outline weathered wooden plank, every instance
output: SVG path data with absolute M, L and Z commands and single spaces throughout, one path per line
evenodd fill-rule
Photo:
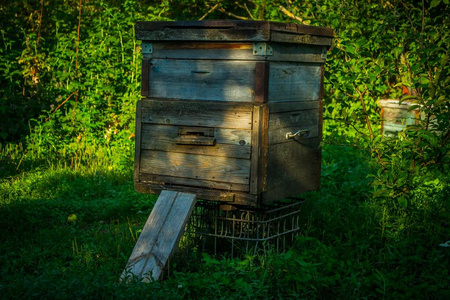
M 261 106 L 254 106 L 253 111 L 252 139 L 251 161 L 250 178 L 250 193 L 254 195 L 260 193 L 260 182 L 258 176 L 260 169 L 260 165 L 259 160 L 260 162 L 261 140 L 261 134 L 260 134 L 262 118 Z
M 267 43 L 272 49 L 273 54 L 268 56 L 253 55 L 253 43 L 236 43 L 232 42 L 224 43 L 200 42 L 188 42 L 171 43 L 157 42 L 153 44 L 153 52 L 150 56 L 155 59 L 192 59 L 215 60 L 251 60 L 262 61 L 260 60 L 273 61 L 308 62 L 315 63 L 324 63 L 325 59 L 322 54 L 322 47 L 318 46 L 314 46 L 293 44 L 285 44 Z
M 170 189 L 172 185 L 177 185 L 199 187 L 206 188 L 219 189 L 227 191 L 236 191 L 249 192 L 249 184 L 237 184 L 233 183 L 203 180 L 186 178 L 168 176 L 164 176 L 147 174 L 140 174 L 140 182 L 147 182 L 152 184 L 163 185 Z
M 267 172 L 265 168 L 267 161 L 267 141 L 268 137 L 267 134 L 269 114 L 268 104 L 262 105 L 254 106 L 253 111 L 253 119 L 252 142 L 251 158 L 250 183 L 250 193 L 255 195 L 261 193 L 265 177 Z
M 166 28 L 160 31 L 136 31 L 136 38 L 140 40 L 153 41 L 210 41 L 267 41 L 269 38 L 268 33 L 262 30 L 249 29 L 245 30 L 223 29 L 219 30 L 215 29 L 200 29 L 202 30 L 187 28 L 174 28 L 176 29 Z
M 261 192 L 265 192 L 267 189 L 267 173 L 269 172 L 268 167 L 268 155 L 269 135 L 268 137 L 269 131 L 269 105 L 263 105 L 262 108 L 261 132 L 261 152 L 260 165 L 261 165 L 259 174 L 260 178 Z
M 314 110 L 309 110 L 293 111 L 276 113 L 270 115 L 269 126 L 269 130 L 277 129 L 300 125 L 313 126 L 318 126 L 319 118 L 319 109 L 312 109 Z
M 303 101 L 307 100 L 311 101 L 319 99 L 319 95 L 321 83 L 321 66 L 317 64 L 285 63 L 279 63 L 273 62 L 270 66 L 269 89 L 269 101 Z
M 247 130 L 251 129 L 251 120 L 252 116 L 251 105 L 232 105 L 232 103 L 225 103 L 202 101 L 164 101 L 148 100 L 142 102 L 142 122 L 152 124 L 167 124 L 183 126 L 196 126 L 220 128 L 242 129 Z
M 323 46 L 330 47 L 332 46 L 332 38 L 328 37 L 319 36 L 304 34 L 306 35 L 295 35 L 290 33 L 276 32 L 272 32 L 270 40 L 273 42 L 286 43 L 290 43 L 303 44 Z
M 169 189 L 176 191 L 193 193 L 196 194 L 198 199 L 216 201 L 229 202 L 240 205 L 256 206 L 259 200 L 260 196 L 258 195 L 252 195 L 248 193 L 232 192 L 221 190 L 207 189 L 183 186 L 172 185 Z M 135 182 L 135 190 L 142 193 L 150 193 L 157 194 L 166 188 L 164 185 L 151 184 L 138 182 Z
M 148 150 L 155 150 L 206 155 L 241 158 L 249 159 L 250 157 L 251 135 L 250 130 L 242 130 L 218 128 L 214 129 L 214 136 L 216 140 L 216 144 L 213 146 L 200 146 L 178 145 L 174 143 L 179 134 L 179 130 L 178 126 L 162 125 L 158 125 L 142 124 L 142 139 L 141 148 Z
M 152 279 L 157 280 L 161 275 L 170 256 L 173 254 L 184 231 L 185 225 L 191 214 L 196 201 L 196 196 L 193 194 L 182 193 L 171 191 L 162 191 L 142 231 L 124 270 L 120 280 L 126 280 L 128 275 L 132 274 L 143 280 L 144 282 L 148 282 Z
M 320 106 L 320 101 L 314 100 L 316 101 L 299 101 L 293 102 L 295 101 L 281 102 L 269 102 L 269 108 L 270 114 L 278 113 L 283 112 L 288 112 L 304 110 L 318 109 Z
M 141 95 L 144 97 L 148 97 L 150 92 L 149 85 L 149 73 L 150 63 L 149 58 L 144 57 L 142 61 L 141 74 Z
M 322 36 L 331 38 L 335 35 L 333 29 L 322 27 L 291 23 L 277 22 L 270 22 L 270 30 L 275 32 L 279 32 L 295 34 L 307 34 L 311 35 Z
M 270 61 L 300 62 L 321 63 L 325 63 L 326 60 L 322 54 L 324 50 L 322 46 L 309 45 L 289 44 L 281 44 L 272 42 L 267 44 L 272 48 L 273 55 L 267 56 L 267 60 Z
M 137 101 L 136 105 L 136 109 L 135 130 L 135 147 L 134 168 L 134 181 L 139 181 L 140 160 L 141 142 L 141 111 L 142 101 Z
M 183 60 L 161 59 L 153 59 L 150 68 L 150 80 L 149 85 L 152 87 L 150 91 L 150 96 L 157 98 L 167 98 L 191 100 L 250 102 L 254 100 L 255 68 L 255 62 L 249 61 L 224 61 L 202 60 Z
M 258 62 L 256 63 L 255 72 L 255 73 L 254 101 L 258 103 L 263 103 L 267 102 L 268 98 L 268 94 L 269 68 L 269 63 L 267 62 Z
M 259 41 L 278 40 L 289 43 L 294 43 L 298 42 L 305 43 L 308 41 L 313 44 L 318 42 L 310 38 L 296 39 L 295 37 L 307 35 L 307 36 L 320 37 L 326 40 L 331 40 L 333 36 L 333 30 L 327 28 L 285 23 L 278 22 L 258 21 L 228 20 L 206 20 L 204 21 L 185 21 L 169 22 L 165 21 L 153 22 L 136 22 L 136 39 L 149 40 L 196 40 L 215 41 L 219 40 L 234 41 Z
M 250 172 L 250 161 L 246 159 L 233 158 L 181 153 L 168 152 L 145 150 L 141 150 L 140 172 L 149 174 L 207 180 L 214 181 L 227 182 L 241 184 L 248 184 Z

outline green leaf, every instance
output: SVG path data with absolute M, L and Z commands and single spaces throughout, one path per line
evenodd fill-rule
M 440 6 L 441 0 L 433 0 L 433 2 L 432 0 L 429 8 L 431 9 L 438 6 L 439 4 Z
M 407 206 L 407 200 L 406 198 L 402 196 L 403 197 L 399 197 L 397 201 L 398 201 L 398 203 L 401 207 L 406 208 Z

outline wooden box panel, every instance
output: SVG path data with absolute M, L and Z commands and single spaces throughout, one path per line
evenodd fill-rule
M 262 202 L 268 203 L 274 200 L 299 194 L 310 190 L 314 190 L 318 188 L 320 184 L 321 152 L 319 145 L 322 136 L 321 127 L 322 110 L 320 101 L 309 101 L 307 102 L 279 103 L 274 103 L 270 105 L 270 110 L 268 126 L 267 166 L 266 185 L 262 193 Z M 294 133 L 300 130 L 304 130 L 308 132 L 307 134 L 289 139 L 285 138 L 287 133 Z
M 252 61 L 224 61 L 202 60 L 159 59 L 152 59 L 150 65 L 149 75 L 150 97 L 158 98 L 200 100 L 219 101 L 250 102 L 254 100 L 255 72 L 256 66 L 256 62 Z
M 158 52 L 160 48 L 156 43 L 152 54 L 146 54 L 143 61 L 142 92 L 143 96 L 155 98 L 215 101 L 240 102 L 261 102 L 308 101 L 320 99 L 323 73 L 323 63 L 316 63 L 319 59 L 317 47 L 288 46 L 284 45 L 279 47 L 292 48 L 290 54 L 278 55 L 278 59 L 290 59 L 297 58 L 306 62 L 275 61 L 273 55 L 267 56 L 255 56 L 252 51 L 253 48 L 246 48 L 244 44 L 236 44 L 234 49 L 222 43 L 210 45 L 191 43 L 194 47 L 186 50 L 168 50 L 162 47 L 162 53 Z M 248 60 L 242 60 L 231 59 L 237 56 Z M 196 47 L 202 47 L 207 47 L 200 52 Z M 222 54 L 227 58 L 222 60 L 218 59 Z M 247 55 L 241 54 L 245 50 Z M 298 53 L 294 53 L 295 48 Z
M 138 106 L 137 121 L 135 181 L 138 189 L 142 189 L 142 185 L 152 188 L 173 188 L 173 186 L 206 188 L 227 191 L 248 192 L 250 188 L 252 122 L 253 106 L 223 102 L 160 100 L 141 100 Z M 196 139 L 201 138 L 206 131 L 214 140 L 214 144 L 206 146 L 198 143 Z M 188 138 L 188 144 L 180 144 L 179 136 L 191 136 L 193 140 L 192 144 Z
M 268 93 L 268 102 L 285 101 L 304 101 L 319 100 L 322 83 L 322 65 L 318 64 L 292 63 L 293 62 L 271 62 L 269 66 Z
M 321 136 L 320 120 L 321 110 L 319 101 L 310 101 L 262 104 L 181 100 L 152 100 L 141 100 L 138 106 L 137 121 L 135 181 L 137 190 L 156 193 L 164 189 L 196 192 L 201 199 L 220 200 L 237 204 L 254 205 L 269 202 L 318 188 L 320 182 L 320 153 L 319 144 Z M 216 143 L 212 146 L 178 144 L 177 139 L 185 133 L 203 133 L 206 129 L 214 138 Z M 286 134 L 301 130 L 309 131 L 306 135 L 292 139 L 286 139 Z

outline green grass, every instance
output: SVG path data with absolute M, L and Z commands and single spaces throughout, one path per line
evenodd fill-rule
M 437 211 L 418 210 L 412 215 L 396 215 L 385 210 L 383 205 L 371 198 L 373 188 L 367 175 L 371 172 L 365 154 L 347 146 L 325 146 L 323 157 L 322 186 L 320 191 L 308 193 L 301 218 L 303 227 L 292 248 L 283 254 L 272 251 L 232 259 L 225 255 L 211 256 L 182 248 L 172 260 L 163 281 L 144 284 L 136 281 L 126 284 L 117 282 L 155 200 L 156 196 L 139 194 L 133 191 L 132 168 L 119 170 L 104 163 L 74 167 L 22 160 L 19 172 L 17 166 L 21 158 L 20 153 L 2 156 L 0 194 L 0 298 L 9 299 L 42 297 L 59 299 L 102 298 L 235 298 L 374 299 L 449 299 L 448 277 L 450 250 L 438 245 L 450 238 L 447 219 L 449 208 L 447 203 Z M 75 224 L 67 221 L 68 214 L 76 214 L 78 218 Z M 436 198 L 449 196 L 443 192 L 434 196 Z M 427 192 L 422 190 L 421 197 Z

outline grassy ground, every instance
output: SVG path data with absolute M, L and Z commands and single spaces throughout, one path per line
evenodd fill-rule
M 350 147 L 326 146 L 324 150 L 323 181 L 321 190 L 307 194 L 301 218 L 303 227 L 292 248 L 283 254 L 272 251 L 268 253 L 248 254 L 232 259 L 224 255 L 213 256 L 181 249 L 171 261 L 169 269 L 163 281 L 146 284 L 135 282 L 127 284 L 119 283 L 118 279 L 156 198 L 133 192 L 132 170 L 117 171 L 103 163 L 88 167 L 52 166 L 22 161 L 22 173 L 15 172 L 21 157 L 4 157 L 0 166 L 0 298 L 17 299 L 38 297 L 59 299 L 100 298 L 233 298 L 378 299 L 450 299 L 449 283 L 450 249 L 438 246 L 449 238 L 448 221 L 442 219 L 443 214 L 436 214 L 433 220 L 420 216 L 388 216 L 383 206 L 371 199 L 371 188 L 366 156 Z M 67 221 L 68 214 L 76 214 L 79 219 L 73 223 Z

